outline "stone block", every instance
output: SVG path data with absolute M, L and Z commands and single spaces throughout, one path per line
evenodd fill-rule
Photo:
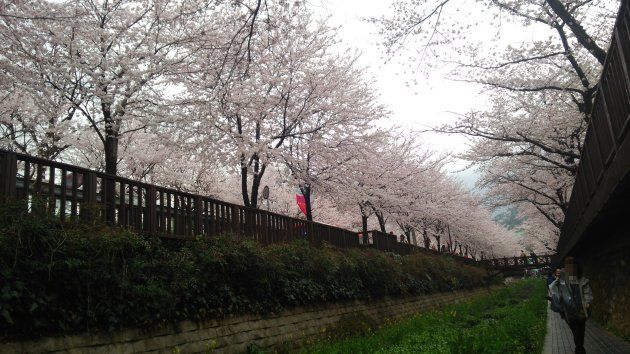
M 4 343 L 0 344 L 0 353 L 22 353 L 24 352 L 29 353 L 28 346 L 26 346 L 21 343 L 13 342 L 9 342 L 11 343 Z
M 64 346 L 65 339 L 60 340 L 57 338 L 49 337 L 51 338 L 44 338 L 40 340 L 35 341 L 28 343 L 29 351 L 36 352 L 44 352 L 60 350 L 59 349 L 60 346 Z
M 184 322 L 180 322 L 178 326 L 177 325 L 178 332 L 182 332 L 197 331 L 200 327 L 197 323 L 190 321 L 182 321 Z
M 280 334 L 278 327 L 269 327 L 267 328 L 262 330 L 263 337 L 270 337 L 275 336 Z
M 206 352 L 206 349 L 204 345 L 203 341 L 193 341 L 195 342 L 190 342 L 184 343 L 177 347 L 180 353 L 193 353 Z
M 222 336 L 215 339 L 214 339 L 212 343 L 216 343 L 216 347 L 217 349 L 227 347 L 231 344 L 228 336 Z
M 120 343 L 118 344 L 114 344 L 112 350 L 108 351 L 107 353 L 131 354 L 132 354 L 136 353 L 135 352 L 131 343 Z
M 125 330 L 116 332 L 112 334 L 112 339 L 114 343 L 123 343 L 127 342 L 132 341 L 140 337 L 140 331 L 137 329 L 128 329 L 130 330 Z
M 162 336 L 157 336 L 159 337 L 154 337 L 145 339 L 145 342 L 146 350 L 156 350 L 163 349 L 165 346 L 164 337 Z
M 215 319 L 216 320 L 210 320 L 203 322 L 199 324 L 200 329 L 214 328 L 219 326 L 220 325 L 220 321 Z
M 265 329 L 257 329 L 249 332 L 252 338 L 252 340 L 255 340 L 266 337 L 264 335 L 264 333 Z
M 147 339 L 142 339 L 129 343 L 130 345 L 131 343 L 134 352 L 136 353 L 143 352 L 147 351 L 146 340 Z
M 226 337 L 226 341 L 230 343 L 230 346 L 240 343 L 244 343 L 250 339 L 250 335 L 246 332 L 239 332 L 241 333 L 236 333 L 232 335 Z
M 213 339 L 217 338 L 221 336 L 220 331 L 221 333 L 221 327 L 212 327 L 199 331 L 199 338 L 202 340 Z
M 175 334 L 171 334 L 166 336 L 161 337 L 163 338 L 164 346 L 167 347 L 177 346 L 178 345 L 186 342 L 186 340 L 183 334 L 179 333 Z
M 82 354 L 90 352 L 90 348 L 71 348 L 66 351 L 67 354 Z M 93 349 L 97 351 L 99 347 L 97 347 Z
M 178 334 L 180 335 L 182 339 L 182 343 L 196 342 L 197 341 L 201 340 L 200 335 L 200 331 L 189 331 L 187 332 L 182 333 Z
M 251 330 L 256 330 L 267 327 L 265 322 L 262 320 L 253 320 L 248 322 Z

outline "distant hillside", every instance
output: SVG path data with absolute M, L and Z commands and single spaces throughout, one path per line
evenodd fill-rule
M 506 227 L 507 229 L 512 230 L 516 228 L 521 225 L 524 220 L 518 217 L 518 210 L 516 206 L 509 206 L 505 207 L 499 208 L 495 211 L 493 218 L 494 221 Z

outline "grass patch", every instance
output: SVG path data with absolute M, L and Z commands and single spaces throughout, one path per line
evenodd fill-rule
M 328 339 L 301 350 L 302 353 L 469 353 L 541 353 L 543 345 L 546 327 L 546 306 L 544 281 L 535 279 L 521 281 L 491 294 L 468 302 L 448 306 L 442 310 L 421 314 L 398 323 L 387 325 L 371 334 L 353 337 L 342 340 Z

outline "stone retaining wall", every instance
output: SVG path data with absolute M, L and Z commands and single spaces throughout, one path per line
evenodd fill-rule
M 261 347 L 270 347 L 289 342 L 299 342 L 318 335 L 334 327 L 342 317 L 361 313 L 379 321 L 407 316 L 486 293 L 495 288 L 480 288 L 470 291 L 442 293 L 397 299 L 387 299 L 376 302 L 356 302 L 324 305 L 310 308 L 297 308 L 272 316 L 239 316 L 197 324 L 190 322 L 181 322 L 177 329 L 168 329 L 146 332 L 135 329 L 110 334 L 90 335 L 77 335 L 42 339 L 37 341 L 0 344 L 0 353 L 185 353 L 238 353 L 244 351 L 251 344 Z

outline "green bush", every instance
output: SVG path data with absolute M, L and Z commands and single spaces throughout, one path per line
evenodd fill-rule
M 147 329 L 171 325 L 183 320 L 198 321 L 235 314 L 276 312 L 289 307 L 335 301 L 362 299 L 367 300 L 389 296 L 410 295 L 437 291 L 468 288 L 482 284 L 486 275 L 485 270 L 456 263 L 452 259 L 419 254 L 404 257 L 371 250 L 342 250 L 326 246 L 314 248 L 303 242 L 275 245 L 264 247 L 254 242 L 233 240 L 228 237 L 183 241 L 163 240 L 157 237 L 143 237 L 127 230 L 95 224 L 69 223 L 62 225 L 45 215 L 24 212 L 24 204 L 0 205 L 0 336 L 5 339 L 34 338 L 53 334 L 107 330 L 134 327 Z

